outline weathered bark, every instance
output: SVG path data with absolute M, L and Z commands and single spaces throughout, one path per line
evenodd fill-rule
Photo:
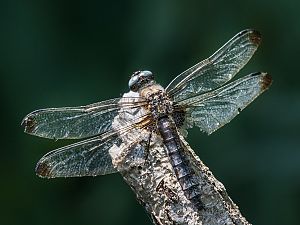
M 241 214 L 238 208 L 229 197 L 222 183 L 217 180 L 190 147 L 181 134 L 180 137 L 184 147 L 184 151 L 190 164 L 194 169 L 201 193 L 201 200 L 205 207 L 200 210 L 195 207 L 195 205 L 186 198 L 177 179 L 161 139 L 159 135 L 153 134 L 149 143 L 149 132 L 138 128 L 125 135 L 121 144 L 110 149 L 113 163 L 120 172 L 127 183 L 136 194 L 138 200 L 150 215 L 154 224 L 161 225 L 181 224 L 200 225 L 250 224 Z M 117 127 L 127 122 L 131 115 L 136 118 L 138 112 L 126 112 L 126 116 L 121 114 L 115 118 L 114 125 Z

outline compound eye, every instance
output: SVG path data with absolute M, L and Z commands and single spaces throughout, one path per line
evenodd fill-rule
M 153 77 L 153 75 L 151 71 L 141 71 L 140 74 L 140 76 L 147 77 Z
M 154 80 L 154 76 L 153 76 L 152 72 L 148 71 L 138 71 L 134 72 L 130 79 L 128 84 L 131 91 L 137 92 L 139 88 L 140 88 L 146 85 Z
M 137 86 L 139 79 L 139 74 L 132 76 L 130 80 L 129 81 L 128 85 L 130 89 L 130 90 L 135 91 L 136 91 Z

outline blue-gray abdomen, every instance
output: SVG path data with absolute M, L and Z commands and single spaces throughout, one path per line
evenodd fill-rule
M 163 139 L 163 142 L 167 149 L 170 160 L 178 180 L 186 197 L 199 209 L 203 208 L 203 205 L 200 199 L 200 193 L 199 184 L 196 178 L 194 171 L 190 165 L 186 157 L 183 152 L 183 148 L 174 122 L 167 116 L 163 117 L 159 118 L 157 123 L 158 129 Z

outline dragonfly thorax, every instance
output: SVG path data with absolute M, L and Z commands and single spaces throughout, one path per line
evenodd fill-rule
M 147 109 L 151 112 L 152 116 L 156 119 L 172 113 L 173 111 L 173 103 L 169 98 L 167 94 L 162 86 L 158 84 L 155 84 L 144 88 L 140 90 L 140 95 L 146 99 L 148 103 Z

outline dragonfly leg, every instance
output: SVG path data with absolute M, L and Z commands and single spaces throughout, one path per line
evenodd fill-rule
M 150 132 L 149 137 L 147 141 L 147 145 L 145 147 L 145 164 L 147 162 L 149 155 L 150 146 L 151 144 L 152 132 Z

